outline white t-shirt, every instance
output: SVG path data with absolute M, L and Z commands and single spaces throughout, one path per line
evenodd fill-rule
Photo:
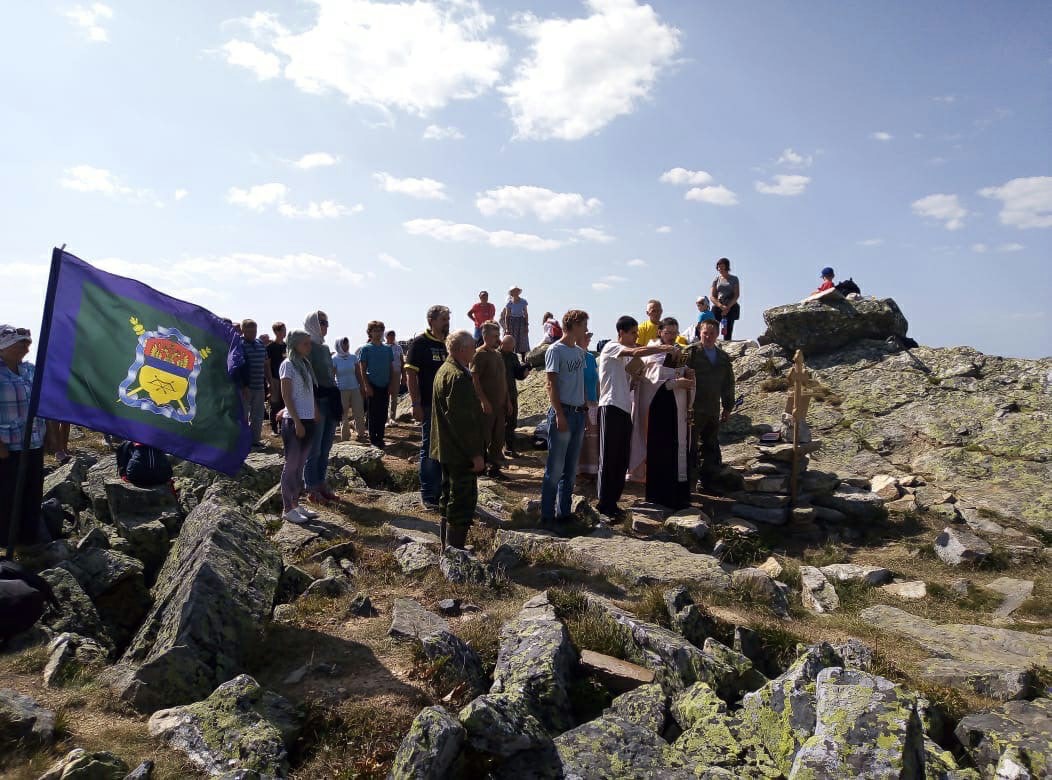
M 396 342 L 393 344 L 388 344 L 384 343 L 391 348 L 393 353 L 392 367 L 393 371 L 397 372 L 401 370 L 404 352 L 402 346 Z
M 604 346 L 600 354 L 598 362 L 599 380 L 599 406 L 615 406 L 630 414 L 632 403 L 629 378 L 626 368 L 627 358 L 622 355 L 626 348 L 617 341 L 612 340 Z
M 294 367 L 289 359 L 285 359 L 280 365 L 279 372 L 279 379 L 292 379 L 292 393 L 291 398 L 284 398 L 286 405 L 295 411 L 301 420 L 314 420 L 315 405 L 312 382 L 304 378 L 302 374 Z

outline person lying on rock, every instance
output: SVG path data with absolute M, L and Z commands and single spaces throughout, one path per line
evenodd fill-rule
M 469 367 L 475 354 L 475 340 L 471 331 L 459 330 L 450 334 L 445 341 L 448 355 L 435 376 L 433 391 L 431 437 L 431 457 L 441 464 L 442 476 L 439 504 L 442 547 L 463 548 L 475 513 L 478 496 L 477 478 L 484 468 L 485 441 L 482 408 L 476 393 Z

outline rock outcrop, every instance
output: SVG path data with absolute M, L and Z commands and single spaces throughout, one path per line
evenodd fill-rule
M 800 303 L 775 307 L 763 312 L 767 330 L 762 342 L 778 344 L 791 352 L 801 348 L 807 354 L 830 352 L 861 339 L 885 339 L 890 336 L 905 337 L 909 323 L 893 299 L 864 298 L 856 301 L 843 300 Z

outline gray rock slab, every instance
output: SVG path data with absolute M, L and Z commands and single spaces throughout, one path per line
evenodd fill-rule
M 395 598 L 392 604 L 392 623 L 388 632 L 392 637 L 401 638 L 418 639 L 433 633 L 449 630 L 449 624 L 445 619 L 427 610 L 415 600 L 407 598 Z
M 976 765 L 988 777 L 1032 778 L 1047 777 L 1052 771 L 1052 698 L 1042 697 L 1031 702 L 1012 701 L 995 710 L 970 714 L 961 719 L 955 731 L 956 736 Z M 1028 773 L 1002 774 L 997 769 L 1007 764 L 1006 757 Z
M 403 573 L 408 575 L 412 575 L 423 572 L 437 565 L 439 560 L 438 554 L 429 546 L 414 540 L 397 547 L 394 554 Z
M 458 720 L 442 707 L 433 705 L 422 710 L 414 720 L 409 731 L 403 739 L 394 759 L 390 776 L 392 780 L 444 780 L 450 776 L 453 764 L 460 752 L 466 733 Z
M 989 583 L 985 587 L 1002 595 L 1006 598 L 993 614 L 998 618 L 1007 618 L 1026 601 L 1030 598 L 1033 592 L 1035 583 L 1030 580 L 1024 580 L 1007 577 L 1001 577 Z
M 879 586 L 892 581 L 892 574 L 890 570 L 882 567 L 847 563 L 848 564 L 833 564 L 821 567 L 822 573 L 829 579 L 838 582 L 862 582 L 871 586 Z
M 833 493 L 825 495 L 818 494 L 813 497 L 813 502 L 817 505 L 833 509 L 842 513 L 850 520 L 863 521 L 870 521 L 878 519 L 884 513 L 884 502 L 879 496 L 865 488 L 860 488 L 845 484 L 841 484 Z
M 403 543 L 414 542 L 434 547 L 438 546 L 440 542 L 439 533 L 439 526 L 437 522 L 406 515 L 399 515 L 389 519 L 381 527 L 381 532 Z
M 683 581 L 697 583 L 718 589 L 726 589 L 730 583 L 729 575 L 722 569 L 718 560 L 713 556 L 691 552 L 674 542 L 640 540 L 617 535 L 607 538 L 579 537 L 561 542 L 588 570 L 598 573 L 613 571 L 627 578 L 635 584 L 646 584 Z
M 945 563 L 952 566 L 956 566 L 967 563 L 972 564 L 982 562 L 992 551 L 990 544 L 972 532 L 952 526 L 946 526 L 938 536 L 933 545 L 936 555 Z
M 917 600 L 927 598 L 927 587 L 925 581 L 906 581 L 889 583 L 881 587 L 882 591 L 898 598 L 909 600 Z
M 41 746 L 50 744 L 54 741 L 55 716 L 53 712 L 42 707 L 30 697 L 8 688 L 1 688 L 0 693 L 0 746 L 6 751 L 25 745 Z
M 921 672 L 924 677 L 942 684 L 969 689 L 981 694 L 1004 700 L 1026 697 L 1032 687 L 1031 668 L 1035 666 L 1052 667 L 1052 637 L 986 626 L 962 624 L 939 624 L 890 606 L 878 605 L 860 611 L 860 618 L 877 629 L 911 639 L 934 655 L 921 664 Z

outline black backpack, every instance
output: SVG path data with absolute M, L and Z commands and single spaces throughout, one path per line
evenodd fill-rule
M 173 471 L 167 456 L 164 452 L 152 446 L 129 441 L 125 441 L 118 449 L 116 455 L 118 474 L 134 485 L 141 487 L 149 487 L 168 483 L 173 478 Z
M 849 278 L 840 282 L 835 285 L 835 289 L 843 295 L 846 296 L 852 293 L 861 295 L 861 288 L 854 282 L 852 278 Z

